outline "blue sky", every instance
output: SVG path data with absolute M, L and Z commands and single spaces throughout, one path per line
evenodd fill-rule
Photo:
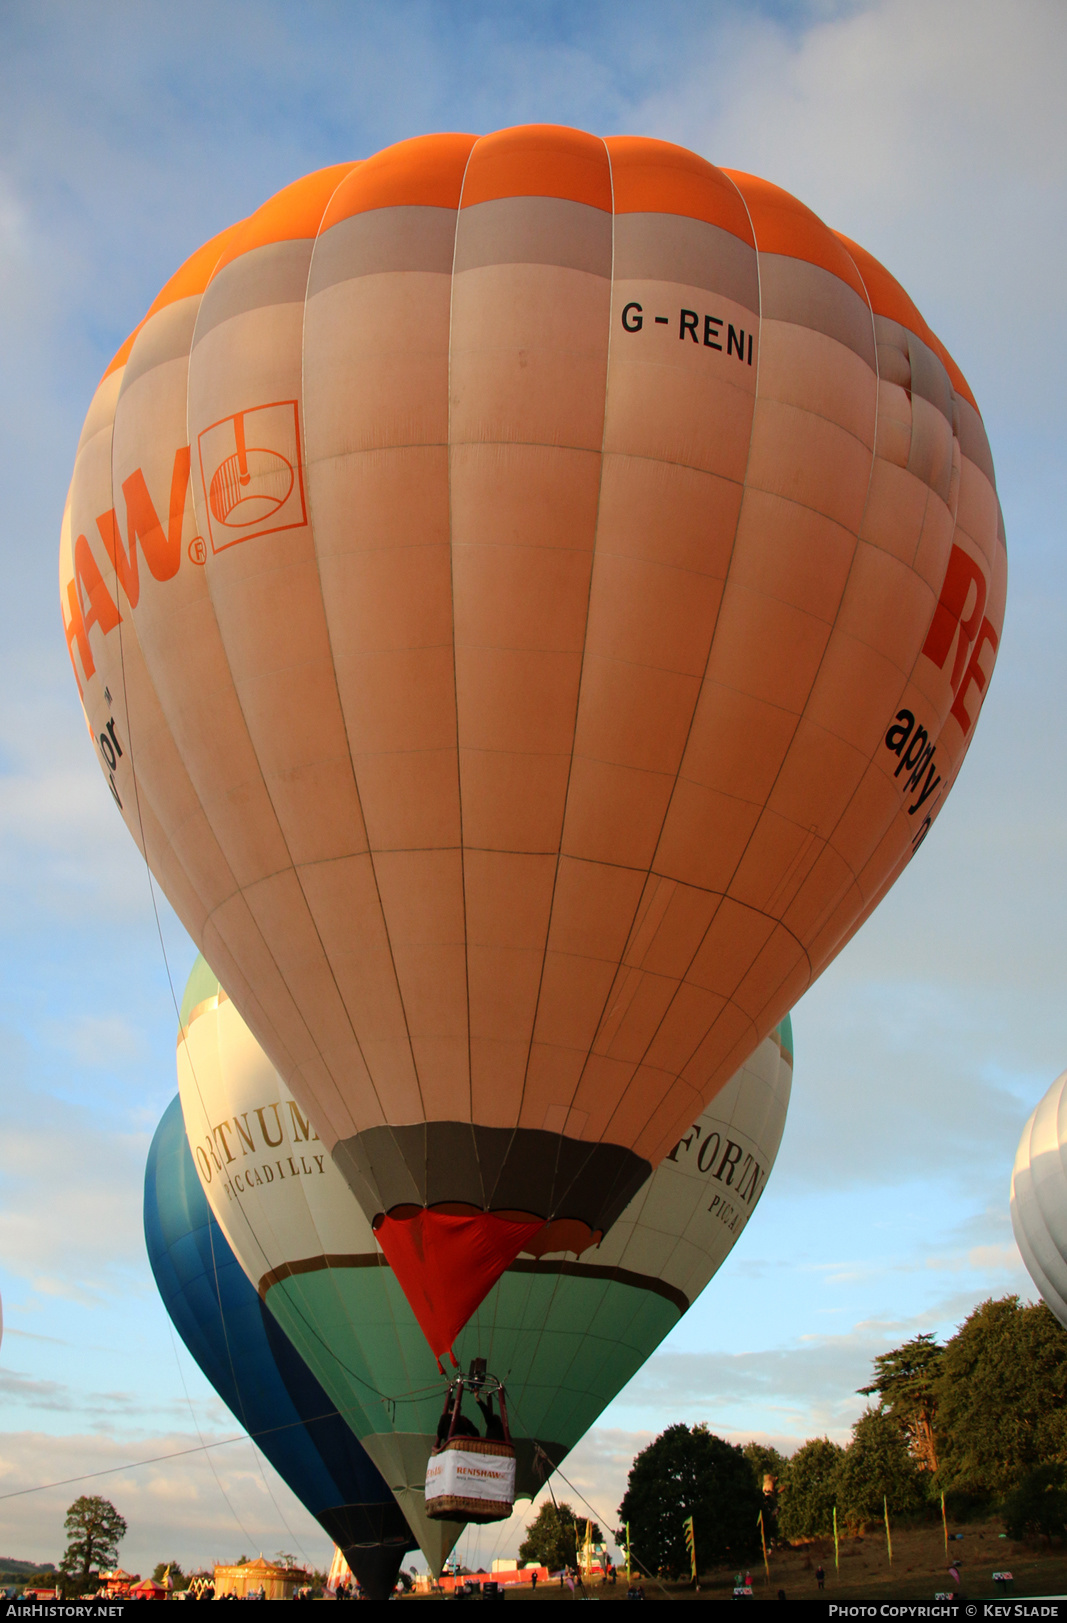
M 92 761 L 59 627 L 55 576 L 59 521 L 82 418 L 101 370 L 173 268 L 199 243 L 302 173 L 425 131 L 545 120 L 666 137 L 784 185 L 883 260 L 905 285 L 967 374 L 987 421 L 1007 527 L 1011 575 L 1001 660 L 967 765 L 935 830 L 881 909 L 797 1009 L 795 1097 L 778 1166 L 744 1241 L 702 1300 L 577 1452 L 568 1474 L 611 1523 L 633 1449 L 674 1418 L 703 1419 L 733 1437 L 846 1435 L 873 1355 L 920 1329 L 947 1333 L 984 1295 L 1029 1289 L 1007 1223 L 1007 1183 L 1024 1118 L 1064 1063 L 1065 677 L 1064 315 L 1058 289 L 1067 246 L 1067 146 L 1062 88 L 1067 61 L 1067 15 L 1057 0 L 773 4 L 647 3 L 412 3 L 12 4 L 0 5 L 0 556 L 0 677 L 0 1287 L 4 1303 L 0 1495 L 232 1435 L 233 1428 L 170 1331 L 147 1270 L 140 1228 L 141 1177 L 150 1134 L 174 1091 L 174 1012 L 145 872 Z M 188 1562 L 285 1547 L 323 1559 L 327 1542 L 246 1443 L 100 1479 L 131 1524 L 122 1559 L 140 1571 L 173 1553 Z M 0 1501 L 0 1555 L 58 1557 L 72 1486 Z M 194 950 L 161 904 L 168 958 L 180 993 Z

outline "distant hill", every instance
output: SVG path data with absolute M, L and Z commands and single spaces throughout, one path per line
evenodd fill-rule
M 35 1563 L 12 1558 L 0 1557 L 0 1573 L 27 1574 L 42 1572 L 51 1572 L 55 1570 L 55 1563 Z

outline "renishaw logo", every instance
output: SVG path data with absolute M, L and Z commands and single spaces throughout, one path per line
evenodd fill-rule
M 220 420 L 198 434 L 199 464 L 207 509 L 212 552 L 217 553 L 241 541 L 306 524 L 306 511 L 300 464 L 298 406 L 294 399 L 255 407 Z
M 217 554 L 238 542 L 305 525 L 307 514 L 301 462 L 298 404 L 292 399 L 249 408 L 214 423 L 198 435 L 198 457 L 212 553 Z M 115 574 L 107 581 L 86 535 L 78 533 L 73 544 L 73 577 L 61 587 L 61 607 L 67 645 L 79 690 L 97 672 L 88 633 L 97 625 L 105 637 L 121 623 L 117 587 L 135 610 L 140 596 L 139 545 L 151 577 L 162 583 L 174 578 L 180 567 L 191 470 L 190 446 L 179 446 L 174 454 L 165 531 L 140 467 L 121 483 L 125 510 L 125 542 L 115 507 L 95 519 L 99 542 Z M 207 547 L 202 536 L 194 535 L 187 546 L 188 557 L 195 566 L 206 563 Z
M 139 602 L 140 579 L 137 549 L 139 541 L 151 575 L 161 583 L 176 576 L 181 562 L 181 542 L 190 476 L 190 450 L 180 446 L 174 454 L 167 532 L 163 530 L 140 467 L 121 485 L 126 507 L 126 546 L 122 541 L 114 507 L 95 519 L 104 551 L 132 608 Z M 67 645 L 79 690 L 82 694 L 82 673 L 87 681 L 96 673 L 88 633 L 97 624 L 105 637 L 119 625 L 122 617 L 85 535 L 78 534 L 73 544 L 73 575 L 60 596 Z

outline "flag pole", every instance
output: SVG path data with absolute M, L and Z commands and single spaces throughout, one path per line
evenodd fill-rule
M 892 1548 L 887 1503 L 887 1497 L 883 1494 L 884 1519 L 887 1544 L 888 1560 L 891 1567 L 892 1564 Z
M 833 1510 L 833 1526 L 835 1553 L 835 1572 L 839 1574 L 839 1544 L 838 1531 L 837 1508 L 835 1503 Z
M 940 1494 L 944 1536 L 944 1542 L 946 1559 L 948 1555 L 948 1542 L 947 1523 L 944 1490 Z
M 626 1564 L 627 1582 L 629 1587 L 632 1581 L 631 1566 L 630 1533 L 630 1525 L 628 1521 L 625 1523 L 626 1543 Z
M 762 1548 L 766 1582 L 769 1584 L 769 1566 L 765 1534 L 764 1515 L 762 1508 L 758 1520 L 758 1524 L 760 1528 Z

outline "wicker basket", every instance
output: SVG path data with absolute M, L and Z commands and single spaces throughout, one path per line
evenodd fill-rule
M 469 1522 L 482 1523 L 508 1519 L 513 1507 L 514 1466 L 515 1450 L 511 1443 L 474 1437 L 460 1437 L 453 1439 L 432 1453 L 429 1468 L 432 1472 L 434 1461 L 445 1455 L 462 1455 L 487 1456 L 511 1463 L 511 1496 L 507 1499 L 483 1497 L 452 1491 L 434 1494 L 426 1499 L 426 1514 L 432 1519 L 444 1518 L 465 1520 Z

